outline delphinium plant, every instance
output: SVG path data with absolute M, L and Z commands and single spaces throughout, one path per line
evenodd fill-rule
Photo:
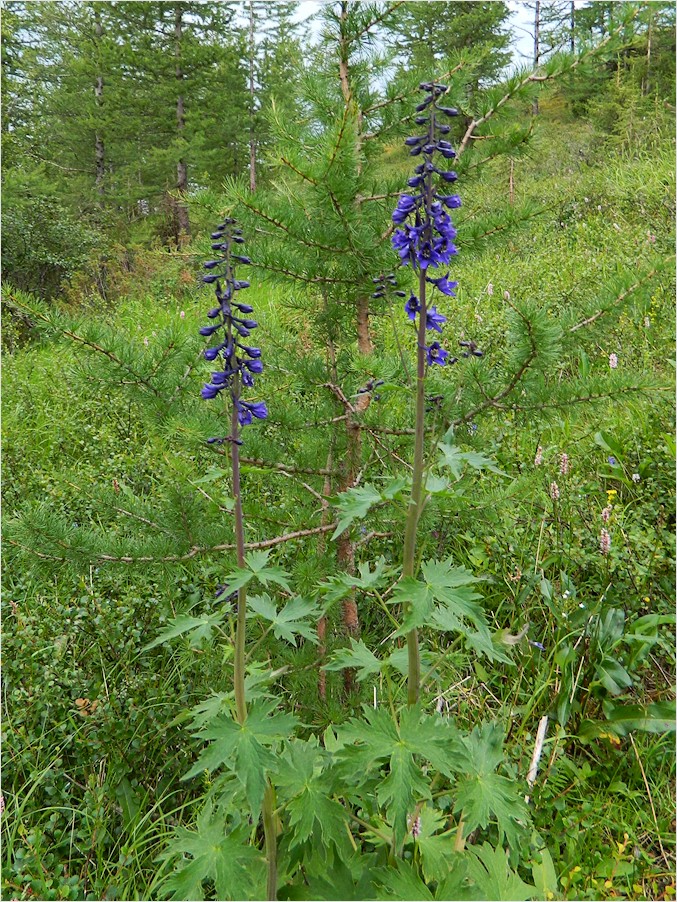
M 234 251 L 245 242 L 234 219 L 226 217 L 212 234 L 212 250 L 221 252 L 218 257 L 205 263 L 208 274 L 202 277 L 203 283 L 214 284 L 217 303 L 207 314 L 212 323 L 201 328 L 200 334 L 207 337 L 218 337 L 219 341 L 204 351 L 205 360 L 219 365 L 211 374 L 211 380 L 203 386 L 201 394 L 204 399 L 213 400 L 223 393 L 228 397 L 226 403 L 230 416 L 230 427 L 227 435 L 208 438 L 210 444 L 229 444 L 234 505 L 236 554 L 237 566 L 242 570 L 246 568 L 243 512 L 242 507 L 239 448 L 242 444 L 241 429 L 257 419 L 265 419 L 268 413 L 265 401 L 255 402 L 244 400 L 241 390 L 254 387 L 254 377 L 263 371 L 260 348 L 247 344 L 247 340 L 259 323 L 249 317 L 254 312 L 252 306 L 240 301 L 238 292 L 249 287 L 249 281 L 236 279 L 235 268 L 237 264 L 250 264 L 249 257 Z M 237 591 L 237 614 L 234 659 L 234 692 L 237 722 L 243 726 L 247 718 L 245 687 L 245 650 L 247 603 L 247 585 L 240 585 Z M 277 890 L 277 845 L 274 813 L 275 795 L 270 781 L 266 781 L 262 805 L 267 867 L 267 899 L 275 899 Z
M 249 257 L 235 253 L 232 246 L 244 244 L 241 230 L 235 227 L 235 220 L 227 217 L 210 236 L 213 240 L 212 250 L 221 251 L 222 255 L 205 263 L 204 268 L 210 271 L 201 279 L 205 283 L 215 285 L 215 293 L 218 304 L 206 314 L 213 323 L 200 328 L 200 334 L 207 337 L 218 336 L 222 341 L 204 350 L 204 356 L 207 361 L 219 364 L 219 368 L 211 373 L 211 381 L 203 386 L 201 394 L 205 400 L 215 399 L 223 392 L 228 394 L 230 411 L 230 433 L 223 437 L 213 437 L 207 440 L 211 444 L 229 443 L 231 447 L 232 485 L 234 501 L 236 553 L 238 567 L 245 567 L 244 528 L 242 508 L 239 452 L 241 428 L 252 423 L 254 418 L 265 419 L 268 413 L 265 402 L 249 402 L 242 399 L 242 389 L 254 386 L 254 375 L 263 371 L 260 348 L 242 343 L 259 324 L 248 317 L 253 311 L 253 307 L 236 299 L 239 291 L 250 286 L 248 281 L 236 279 L 235 265 L 250 263 Z M 244 688 L 244 666 L 246 603 L 246 586 L 238 589 L 237 610 L 237 623 L 234 670 L 234 688 L 238 721 L 244 722 L 246 715 Z
M 426 128 L 425 133 L 407 138 L 405 143 L 410 147 L 410 155 L 422 158 L 407 184 L 415 192 L 400 195 L 392 220 L 399 226 L 392 238 L 392 245 L 398 251 L 402 264 L 411 266 L 418 277 L 418 295 L 411 294 L 404 307 L 408 317 L 416 323 L 417 355 L 415 398 L 415 438 L 412 483 L 405 528 L 402 572 L 404 577 L 414 577 L 417 528 L 424 502 L 423 481 L 426 398 L 425 387 L 427 369 L 434 365 L 453 365 L 459 360 L 443 348 L 438 340 L 428 340 L 428 332 L 441 333 L 447 318 L 430 303 L 429 294 L 431 290 L 453 297 L 458 283 L 449 279 L 449 272 L 439 277 L 432 276 L 430 271 L 448 266 L 458 251 L 455 244 L 456 232 L 448 211 L 461 206 L 459 194 L 446 192 L 458 177 L 453 170 L 438 167 L 435 159 L 453 160 L 455 152 L 447 137 L 452 129 L 447 119 L 458 115 L 458 111 L 439 102 L 447 89 L 443 84 L 428 82 L 420 85 L 426 96 L 417 107 L 416 124 Z M 420 659 L 417 630 L 413 628 L 407 636 L 409 670 L 408 677 L 408 703 L 413 704 L 418 700 L 420 679 Z M 472 355 L 482 357 L 482 352 L 471 342 L 462 342 L 465 357 Z

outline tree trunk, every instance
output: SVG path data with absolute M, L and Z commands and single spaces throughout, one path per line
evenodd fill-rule
M 256 147 L 254 121 L 255 88 L 254 77 L 254 59 L 255 53 L 254 28 L 254 0 L 249 0 L 249 87 L 250 99 L 249 122 L 249 142 L 250 164 L 250 189 L 253 193 L 256 189 Z
M 97 55 L 99 72 L 96 77 L 94 90 L 97 110 L 97 129 L 95 135 L 95 185 L 96 191 L 100 198 L 104 196 L 105 151 L 104 140 L 100 128 L 100 121 L 103 104 L 103 92 L 104 82 L 101 70 L 102 66 L 100 48 L 100 43 L 103 33 L 103 29 L 100 17 L 100 9 L 95 5 L 93 5 L 94 15 Z
M 361 462 L 361 430 L 359 422 L 355 420 L 352 408 L 344 409 L 346 416 L 346 446 L 339 491 L 345 491 L 355 485 Z M 354 576 L 355 570 L 355 547 L 350 535 L 350 530 L 346 530 L 337 540 L 337 559 L 340 570 Z M 342 602 L 342 621 L 344 630 L 347 636 L 355 638 L 359 635 L 359 618 L 354 588 Z M 329 338 L 327 345 L 327 352 L 330 376 L 333 384 L 337 385 L 338 377 L 334 342 Z M 355 687 L 354 669 L 346 668 L 343 672 L 345 693 L 350 694 Z
M 344 103 L 347 108 L 353 103 L 353 95 L 350 83 L 349 56 L 349 48 L 343 30 L 348 14 L 348 3 L 344 0 L 341 4 L 341 36 L 339 46 L 339 76 Z M 373 354 L 373 345 L 371 340 L 369 324 L 369 297 L 361 297 L 357 300 L 356 313 L 356 325 L 358 348 L 361 354 L 368 355 Z M 362 117 L 361 109 L 357 111 L 356 172 L 361 173 L 361 147 Z M 359 216 L 359 203 L 356 209 L 356 216 Z
M 177 133 L 180 140 L 185 139 L 185 112 L 184 107 L 183 84 L 184 75 L 181 63 L 181 50 L 183 15 L 182 4 L 178 3 L 175 6 L 175 52 L 176 64 L 175 75 L 177 83 L 177 101 L 176 105 Z M 187 165 L 183 152 L 177 162 L 177 189 L 179 193 L 179 197 L 176 207 L 178 233 L 176 237 L 179 244 L 184 244 L 190 236 L 190 225 L 188 209 L 184 199 L 188 188 L 188 180 Z
M 570 49 L 571 53 L 575 53 L 575 4 L 574 0 L 571 0 L 570 7 Z
M 370 334 L 369 321 L 369 297 L 360 297 L 357 302 L 356 318 L 358 345 L 358 349 L 362 355 L 368 355 L 372 354 L 374 349 Z

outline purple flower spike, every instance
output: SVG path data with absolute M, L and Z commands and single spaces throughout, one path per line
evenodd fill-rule
M 263 372 L 260 349 L 239 344 L 238 337 L 245 338 L 259 325 L 256 320 L 235 315 L 233 311 L 246 316 L 254 312 L 253 306 L 245 303 L 232 303 L 234 292 L 249 287 L 249 281 L 235 279 L 235 262 L 246 264 L 251 263 L 248 257 L 230 252 L 232 244 L 242 244 L 241 230 L 233 228 L 235 221 L 228 217 L 211 236 L 220 240 L 212 249 L 225 252 L 222 258 L 205 262 L 204 268 L 208 270 L 219 269 L 224 271 L 201 277 L 206 284 L 215 284 L 215 292 L 218 305 L 208 312 L 208 317 L 214 323 L 200 328 L 200 334 L 208 338 L 223 329 L 221 344 L 203 350 L 204 358 L 212 363 L 222 356 L 223 367 L 211 374 L 211 382 L 204 385 L 201 391 L 201 397 L 207 400 L 214 400 L 223 390 L 228 390 L 241 427 L 250 424 L 254 418 L 263 419 L 268 415 L 265 402 L 250 403 L 241 399 L 241 390 L 254 385 L 254 375 Z M 222 438 L 208 440 L 211 444 L 231 441 L 241 445 L 240 438 L 236 434 Z

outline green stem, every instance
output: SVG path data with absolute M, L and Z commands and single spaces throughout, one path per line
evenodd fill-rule
M 423 495 L 425 413 L 425 384 L 426 362 L 425 350 L 426 334 L 426 288 L 425 271 L 421 270 L 419 277 L 419 298 L 420 306 L 418 330 L 416 397 L 415 441 L 412 486 L 405 527 L 403 559 L 403 577 L 414 577 L 417 528 L 421 512 Z M 413 628 L 407 635 L 408 663 L 408 706 L 418 702 L 420 683 L 420 657 L 417 628 Z
M 237 719 L 242 724 L 246 720 L 247 712 L 245 693 L 245 649 L 246 627 L 246 587 L 241 587 L 238 592 L 237 607 L 237 618 L 234 661 L 234 689 Z M 245 568 L 244 545 L 244 528 L 241 495 L 239 449 L 237 442 L 239 427 L 237 406 L 233 404 L 231 421 L 232 451 L 231 457 L 234 504 L 236 551 L 238 568 Z M 239 378 L 234 390 L 234 397 L 239 398 Z
M 268 782 L 264 791 L 263 806 L 263 820 L 265 840 L 265 846 L 267 865 L 267 876 L 266 899 L 274 902 L 277 898 L 277 863 L 276 824 L 275 808 L 276 804 L 275 791 L 270 782 Z

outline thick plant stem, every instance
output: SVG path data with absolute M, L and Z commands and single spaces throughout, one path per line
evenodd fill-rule
M 234 660 L 234 689 L 237 719 L 240 724 L 244 723 L 247 717 L 247 710 L 245 692 L 245 650 L 247 593 L 244 587 L 238 590 L 236 634 Z M 275 823 L 275 791 L 268 780 L 264 794 L 262 810 L 267 866 L 267 900 L 277 900 L 277 833 Z M 244 527 L 241 497 L 239 446 L 237 442 L 239 430 L 238 411 L 234 403 L 231 422 L 231 456 L 233 492 L 235 503 L 234 510 L 237 566 L 241 568 L 245 567 Z M 239 397 L 239 380 L 234 389 L 235 398 Z
M 417 527 L 421 512 L 423 493 L 425 412 L 425 383 L 426 361 L 425 347 L 426 337 L 426 288 L 425 271 L 421 271 L 419 279 L 419 293 L 420 309 L 418 330 L 416 397 L 415 443 L 411 493 L 405 527 L 403 559 L 403 577 L 414 577 Z M 417 630 L 413 628 L 407 635 L 408 663 L 408 704 L 413 705 L 418 701 L 420 682 L 420 659 Z
M 265 848 L 267 864 L 267 874 L 266 899 L 275 902 L 277 898 L 277 836 L 275 812 L 275 791 L 269 781 L 264 792 L 263 805 L 263 820 L 265 840 Z
M 234 659 L 234 689 L 237 718 L 240 723 L 244 723 L 247 713 L 245 695 L 245 644 L 246 622 L 246 587 L 241 587 L 238 592 L 236 633 Z M 231 449 L 232 479 L 235 504 L 234 511 L 237 566 L 242 569 L 245 565 L 244 550 L 244 528 L 241 497 L 239 447 L 237 443 L 239 428 L 237 407 L 233 405 L 231 424 Z M 239 384 L 235 390 L 239 395 Z

